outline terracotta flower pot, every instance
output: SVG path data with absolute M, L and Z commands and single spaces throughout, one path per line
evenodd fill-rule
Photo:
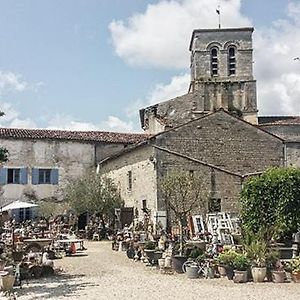
M 220 265 L 219 267 L 218 265 L 218 272 L 221 277 L 225 277 L 226 275 L 226 268 L 225 267 Z
M 256 282 L 264 282 L 266 275 L 266 271 L 267 271 L 266 267 L 252 267 L 251 271 L 252 273 L 253 281 Z
M 300 272 L 296 272 L 298 273 L 292 273 L 292 278 L 295 283 L 300 283 Z

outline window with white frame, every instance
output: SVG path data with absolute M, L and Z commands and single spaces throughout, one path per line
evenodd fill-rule
M 228 50 L 228 75 L 235 75 L 236 73 L 236 51 L 234 47 L 229 47 Z
M 213 76 L 217 76 L 218 74 L 218 49 L 216 48 L 212 48 L 210 52 L 211 66 L 211 75 Z

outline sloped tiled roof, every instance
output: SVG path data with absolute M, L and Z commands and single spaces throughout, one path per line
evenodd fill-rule
M 28 139 L 51 139 L 76 141 L 93 142 L 121 143 L 127 143 L 131 144 L 135 143 L 140 142 L 148 138 L 148 135 L 144 134 L 122 133 L 111 132 L 97 131 L 73 131 L 59 130 L 37 129 L 29 129 L 7 128 L 0 128 L 0 138 Z
M 258 117 L 258 121 L 259 125 L 265 126 L 266 125 L 300 125 L 300 116 L 261 116 L 263 117 Z

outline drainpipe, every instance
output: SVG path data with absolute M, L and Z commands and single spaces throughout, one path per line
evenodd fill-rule
M 287 149 L 285 141 L 283 145 L 284 146 L 283 149 L 283 155 L 284 159 L 283 164 L 284 167 L 287 167 Z

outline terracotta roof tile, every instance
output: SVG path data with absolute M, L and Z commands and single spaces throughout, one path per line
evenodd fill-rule
M 0 138 L 6 138 L 29 139 L 52 139 L 76 141 L 95 142 L 120 143 L 127 143 L 131 144 L 135 143 L 140 142 L 147 139 L 150 136 L 145 134 L 121 133 L 112 132 L 94 131 L 71 131 L 59 130 L 37 129 L 28 129 L 6 128 L 0 128 Z

